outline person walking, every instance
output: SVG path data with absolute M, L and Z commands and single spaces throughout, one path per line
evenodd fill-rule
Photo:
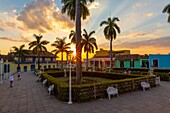
M 14 77 L 12 73 L 9 78 L 10 84 L 10 88 L 14 87 L 13 86 Z
M 18 72 L 18 79 L 16 80 L 21 80 L 21 74 L 22 73 Z

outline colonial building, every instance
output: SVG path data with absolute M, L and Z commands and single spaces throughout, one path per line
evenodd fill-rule
M 24 55 L 24 59 L 23 57 L 19 63 L 20 63 L 20 69 L 22 72 L 33 71 L 37 68 L 38 68 L 38 63 L 37 65 L 38 59 L 38 55 L 34 53 L 30 50 L 25 50 L 27 54 Z M 4 73 L 12 71 L 17 71 L 18 63 L 18 57 L 14 57 L 14 53 L 12 52 L 7 55 L 2 55 L 1 54 L 0 59 L 3 59 L 2 66 L 3 73 L 6 72 Z M 41 69 L 52 68 L 56 68 L 57 66 L 56 56 L 53 54 L 47 51 L 46 52 L 44 51 L 45 52 L 40 52 L 40 63 Z
M 151 67 L 160 68 L 170 68 L 170 54 L 150 54 L 149 57 L 150 69 Z
M 115 56 L 116 62 L 116 67 L 119 68 L 141 68 L 141 67 L 145 68 L 149 68 L 149 60 L 147 55 L 132 54 L 127 54 L 129 55 L 119 55 Z
M 107 50 L 100 49 L 100 51 L 96 51 L 96 54 L 90 59 L 89 60 L 89 67 L 93 67 L 94 68 L 98 67 L 100 69 L 106 68 L 104 69 L 109 68 L 110 64 L 110 52 L 111 51 Z M 126 55 L 130 54 L 130 50 L 121 50 L 119 51 L 113 51 L 112 53 L 113 55 L 113 59 L 112 57 L 113 61 L 113 67 L 116 67 L 116 63 L 115 56 L 120 55 Z
M 2 74 L 5 73 L 7 73 L 13 70 L 15 66 L 14 58 L 12 56 L 6 55 L 0 55 L 0 74 L 2 70 Z

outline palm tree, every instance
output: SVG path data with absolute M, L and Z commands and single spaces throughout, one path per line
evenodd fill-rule
M 86 71 L 88 71 L 88 54 L 90 53 L 94 53 L 94 46 L 97 50 L 98 49 L 96 41 L 97 40 L 93 37 L 91 36 L 96 32 L 94 31 L 93 31 L 88 34 L 86 30 L 84 28 L 84 35 L 83 33 L 84 38 L 82 38 L 82 47 L 84 47 L 84 52 L 86 52 Z
M 44 46 L 47 45 L 49 42 L 45 40 L 42 40 L 41 42 L 41 40 L 43 36 L 39 34 L 39 35 L 34 34 L 33 36 L 36 38 L 36 41 L 30 42 L 29 45 L 29 49 L 33 48 L 33 52 L 37 54 L 38 56 L 38 70 L 40 70 L 40 53 L 44 52 L 42 51 L 47 51 L 47 48 Z
M 14 56 L 17 57 L 18 57 L 18 64 L 17 71 L 20 71 L 20 66 L 21 58 L 22 60 L 27 53 L 24 49 L 25 45 L 24 44 L 19 47 L 19 48 L 15 46 L 13 46 L 14 52 Z
M 61 59 L 62 63 L 61 67 L 63 70 L 63 54 L 65 51 L 66 53 L 69 48 L 70 50 L 70 47 L 68 47 L 72 44 L 70 43 L 66 43 L 66 37 L 61 38 L 57 37 L 55 42 L 52 44 L 51 45 L 52 47 L 53 45 L 56 49 L 51 52 L 56 54 L 54 55 L 56 55 L 61 52 Z
M 170 23 L 170 4 L 166 5 L 168 6 L 165 6 L 162 12 L 164 13 L 168 13 L 169 14 L 167 22 Z
M 65 5 L 62 8 L 62 13 L 66 13 L 67 11 L 67 15 L 70 16 L 71 21 L 72 20 L 76 20 L 76 80 L 77 84 L 80 84 L 81 82 L 81 70 L 82 72 L 81 65 L 81 48 L 82 50 L 81 45 L 81 18 L 82 16 L 83 20 L 87 18 L 86 17 L 90 15 L 88 8 L 86 7 L 87 3 L 87 1 L 92 2 L 95 0 L 62 0 L 61 2 Z
M 61 10 L 62 13 L 67 13 L 67 14 L 70 18 L 71 20 L 75 20 L 76 15 L 75 11 L 76 13 L 76 0 L 63 0 L 61 1 L 64 5 Z M 90 15 L 90 13 L 87 7 L 86 6 L 87 4 L 87 0 L 78 0 L 80 1 L 80 9 L 82 9 L 81 16 L 83 19 L 83 20 L 87 19 L 85 18 Z M 92 2 L 94 0 L 88 0 L 88 1 Z
M 112 44 L 113 38 L 115 40 L 117 35 L 117 31 L 119 34 L 121 32 L 119 27 L 118 26 L 115 22 L 120 20 L 116 17 L 115 17 L 112 19 L 109 17 L 107 21 L 102 21 L 100 24 L 100 26 L 105 25 L 107 26 L 104 28 L 104 34 L 106 39 L 110 41 L 110 69 L 112 69 Z
M 71 39 L 71 43 L 76 44 L 76 34 L 74 30 L 71 30 L 69 35 L 69 39 Z

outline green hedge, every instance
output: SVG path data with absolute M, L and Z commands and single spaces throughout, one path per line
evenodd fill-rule
M 99 83 L 88 84 L 76 85 L 72 85 L 72 98 L 73 102 L 83 102 L 93 100 L 99 98 L 104 98 L 108 97 L 107 94 L 106 90 L 108 86 L 112 86 L 119 89 L 119 94 L 120 94 L 133 91 L 140 90 L 141 90 L 141 88 L 140 83 L 143 81 L 149 82 L 151 85 L 151 87 L 157 86 L 155 84 L 155 77 L 151 76 L 138 76 L 134 78 L 128 78 L 121 80 L 114 80 L 106 81 Z M 43 79 L 48 79 L 48 85 L 54 84 L 55 86 L 55 91 L 54 89 L 55 94 L 59 99 L 64 101 L 68 101 L 68 95 L 69 97 L 68 90 L 69 92 L 69 87 L 67 83 L 61 81 L 55 77 L 49 75 L 44 73 L 43 75 Z M 93 77 L 95 74 L 96 73 L 93 73 Z M 119 76 L 123 76 L 121 75 L 116 75 Z M 58 75 L 57 73 L 56 75 Z
M 160 76 L 160 80 L 163 81 L 170 81 L 170 78 L 169 73 L 167 73 L 155 72 L 156 77 L 157 76 Z

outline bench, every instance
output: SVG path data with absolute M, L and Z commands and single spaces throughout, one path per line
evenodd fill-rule
M 48 90 L 49 94 L 50 96 L 53 91 L 54 89 L 54 84 L 50 85 L 52 86 L 49 86 Z
M 118 93 L 118 89 L 113 87 L 108 87 L 107 90 L 108 98 L 110 99 L 111 94 L 112 95 L 116 95 L 117 93 L 117 97 L 119 97 Z
M 160 87 L 160 77 L 158 76 L 156 76 L 155 81 L 156 85 L 159 85 Z
M 47 82 L 47 79 L 43 80 L 42 84 L 44 85 L 42 86 L 45 86 Z
M 144 92 L 146 88 L 150 88 L 148 89 L 152 88 L 150 87 L 150 83 L 142 82 L 141 81 L 141 86 L 143 89 Z

